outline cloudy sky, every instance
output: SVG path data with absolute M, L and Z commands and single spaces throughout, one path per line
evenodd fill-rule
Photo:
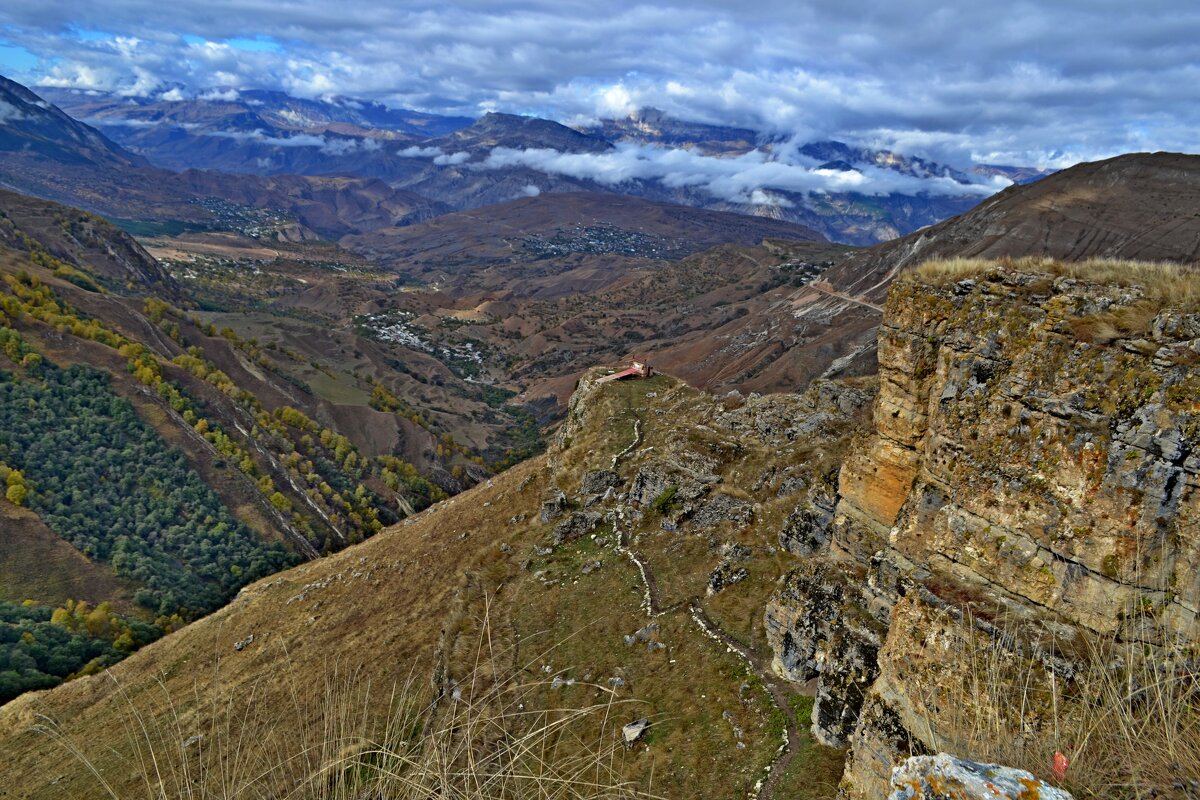
M 274 88 L 305 97 L 341 93 L 429 111 L 475 115 L 487 110 L 533 113 L 567 122 L 624 115 L 640 106 L 654 106 L 686 119 L 751 127 L 790 139 L 838 138 L 949 161 L 1060 166 L 1129 151 L 1162 149 L 1198 152 L 1200 123 L 1200 3 L 1092 0 L 1048 2 L 878 2 L 874 0 L 640 3 L 623 0 L 466 0 L 462 2 L 334 0 L 40 0 L 0 4 L 0 72 L 29 84 L 100 89 L 150 97 L 181 85 L 193 93 L 213 87 Z

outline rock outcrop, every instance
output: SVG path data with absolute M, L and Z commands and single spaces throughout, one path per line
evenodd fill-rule
M 1072 794 L 1045 784 L 1026 771 L 993 764 L 980 763 L 958 759 L 943 753 L 935 756 L 915 756 L 893 770 L 891 781 L 893 791 L 888 800 L 1032 800 L 1072 800 Z
M 1152 287 L 1101 285 L 1029 267 L 987 270 L 950 282 L 916 278 L 893 286 L 879 337 L 880 387 L 871 434 L 859 440 L 839 471 L 836 509 L 829 516 L 800 507 L 786 525 L 780 542 L 799 553 L 818 553 L 810 563 L 788 575 L 765 613 L 776 672 L 790 681 L 818 680 L 813 732 L 824 742 L 851 746 L 842 788 L 845 797 L 883 798 L 893 764 L 905 755 L 930 753 L 957 740 L 965 707 L 953 690 L 980 678 L 969 655 L 988 654 L 992 669 L 1024 669 L 1030 697 L 1050 696 L 1072 680 L 1079 642 L 1095 636 L 1154 650 L 1197 639 L 1200 623 L 1200 315 L 1176 308 Z M 1053 712 L 1035 703 L 1019 709 L 979 696 L 968 711 L 979 719 L 1011 721 L 1014 730 L 1037 731 Z

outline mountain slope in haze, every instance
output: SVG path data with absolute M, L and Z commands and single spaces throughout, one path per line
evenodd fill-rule
M 603 137 L 613 142 L 626 141 L 692 148 L 711 154 L 739 155 L 753 150 L 763 138 L 756 130 L 676 120 L 657 108 L 642 108 L 624 118 L 604 119 L 584 130 Z
M 92 128 L 76 121 L 56 107 L 46 102 L 22 85 L 0 76 L 0 151 L 16 154 L 35 155 L 75 165 L 102 165 L 115 168 L 134 168 L 148 166 L 148 162 L 125 151 Z
M 151 155 L 155 165 L 180 171 L 196 167 L 233 172 L 269 175 L 290 174 L 347 174 L 375 178 L 412 163 L 386 157 L 406 144 L 450 133 L 472 123 L 471 119 L 433 115 L 402 109 L 393 109 L 368 101 L 335 97 L 324 100 L 302 99 L 271 91 L 216 91 L 185 100 L 137 99 L 59 89 L 45 89 L 45 97 L 81 121 L 97 127 L 132 152 Z
M 197 171 L 178 173 L 158 168 L 112 142 L 94 129 L 74 120 L 19 85 L 5 79 L 6 106 L 20 109 L 7 116 L 0 115 L 0 136 L 8 146 L 0 149 L 0 184 L 19 191 L 78 206 L 113 218 L 187 223 L 202 226 L 228 225 L 232 216 L 256 217 L 242 213 L 250 208 L 288 217 L 328 237 L 425 219 L 450 209 L 423 197 L 391 187 L 376 179 L 299 176 L 264 177 Z
M 821 369 L 871 369 L 874 362 L 874 333 L 890 283 L 903 271 L 931 258 L 1050 258 L 1071 261 L 1095 257 L 1194 262 L 1200 259 L 1200 156 L 1164 153 L 1126 155 L 1103 161 L 1078 165 L 1027 185 L 1014 185 L 965 213 L 896 240 L 851 253 L 810 284 L 799 289 L 764 318 L 746 321 L 787 341 L 790 335 L 800 342 L 793 356 Z
M 1046 257 L 1071 261 L 1095 257 L 1188 262 L 1200 261 L 1200 156 L 1168 153 L 1137 153 L 1071 167 L 1032 184 L 1010 187 L 968 212 L 908 236 L 864 252 L 842 264 L 828 278 L 838 288 L 878 301 L 885 295 L 888 281 L 900 270 L 935 257 L 994 258 Z
M 813 168 L 843 172 L 881 171 L 917 181 L 911 190 L 878 194 L 850 192 L 797 192 L 766 186 L 773 202 L 730 200 L 689 179 L 634 177 L 615 183 L 608 177 L 614 165 L 587 161 L 617 153 L 617 142 L 659 149 L 684 148 L 712 157 L 745 155 L 754 150 L 793 146 L 753 131 L 676 120 L 652 109 L 578 130 L 544 119 L 491 112 L 470 124 L 439 120 L 410 126 L 379 111 L 355 115 L 350 102 L 316 103 L 272 95 L 235 97 L 227 91 L 185 101 L 127 102 L 122 98 L 98 97 L 72 92 L 53 92 L 74 114 L 99 125 L 124 144 L 163 167 L 209 169 L 257 175 L 347 175 L 384 180 L 396 188 L 422 195 L 457 211 L 541 193 L 580 191 L 633 195 L 656 201 L 783 219 L 815 228 L 832 240 L 861 246 L 892 239 L 971 208 L 980 199 L 979 188 L 968 185 L 1001 175 L 1018 180 L 1028 180 L 1039 172 L 1005 167 L 960 171 L 922 159 L 829 141 L 804 144 L 799 153 Z M 962 183 L 963 191 L 923 191 L 918 181 L 936 178 Z
M 281 92 L 265 90 L 215 90 L 190 99 L 132 98 L 76 90 L 39 87 L 39 91 L 45 98 L 77 118 L 95 126 L 110 121 L 114 127 L 124 124 L 131 128 L 139 127 L 136 123 L 162 122 L 182 127 L 200 124 L 219 130 L 219 120 L 230 120 L 227 130 L 253 130 L 255 126 L 278 131 L 321 132 L 341 126 L 363 130 L 383 130 L 425 138 L 447 134 L 471 124 L 473 120 L 463 117 L 450 117 L 402 109 L 394 109 L 372 101 L 346 97 L 311 99 L 293 97 Z

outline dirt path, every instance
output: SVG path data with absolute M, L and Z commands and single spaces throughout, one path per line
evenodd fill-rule
M 882 306 L 834 290 L 832 286 L 826 282 L 822 281 L 815 281 L 806 285 L 806 288 L 814 289 L 829 296 L 866 307 L 881 313 L 884 311 Z

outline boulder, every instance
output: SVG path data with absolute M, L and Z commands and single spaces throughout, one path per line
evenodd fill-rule
M 893 769 L 891 780 L 892 792 L 888 800 L 1033 800 L 1074 800 L 1070 793 L 1040 781 L 1027 771 L 1004 766 L 959 759 L 944 753 L 931 756 L 913 756 Z
M 723 561 L 710 575 L 707 590 L 708 595 L 716 594 L 731 585 L 738 583 L 749 577 L 749 571 L 743 567 L 737 567 L 729 561 Z
M 753 506 L 750 502 L 736 498 L 730 495 L 719 493 L 713 496 L 696 510 L 688 522 L 692 525 L 701 528 L 710 528 L 715 527 L 725 522 L 730 522 L 737 527 L 743 528 L 751 524 L 753 520 Z
M 553 533 L 553 544 L 557 546 L 577 539 L 591 532 L 599 524 L 603 517 L 599 512 L 574 512 L 566 519 L 555 526 Z
M 602 495 L 609 489 L 619 487 L 622 481 L 618 474 L 610 470 L 596 470 L 585 473 L 582 479 L 579 492 L 581 496 Z
M 539 518 L 544 523 L 548 523 L 560 517 L 565 513 L 567 506 L 567 499 L 565 494 L 560 490 L 555 490 L 551 495 L 544 500 L 541 506 Z

